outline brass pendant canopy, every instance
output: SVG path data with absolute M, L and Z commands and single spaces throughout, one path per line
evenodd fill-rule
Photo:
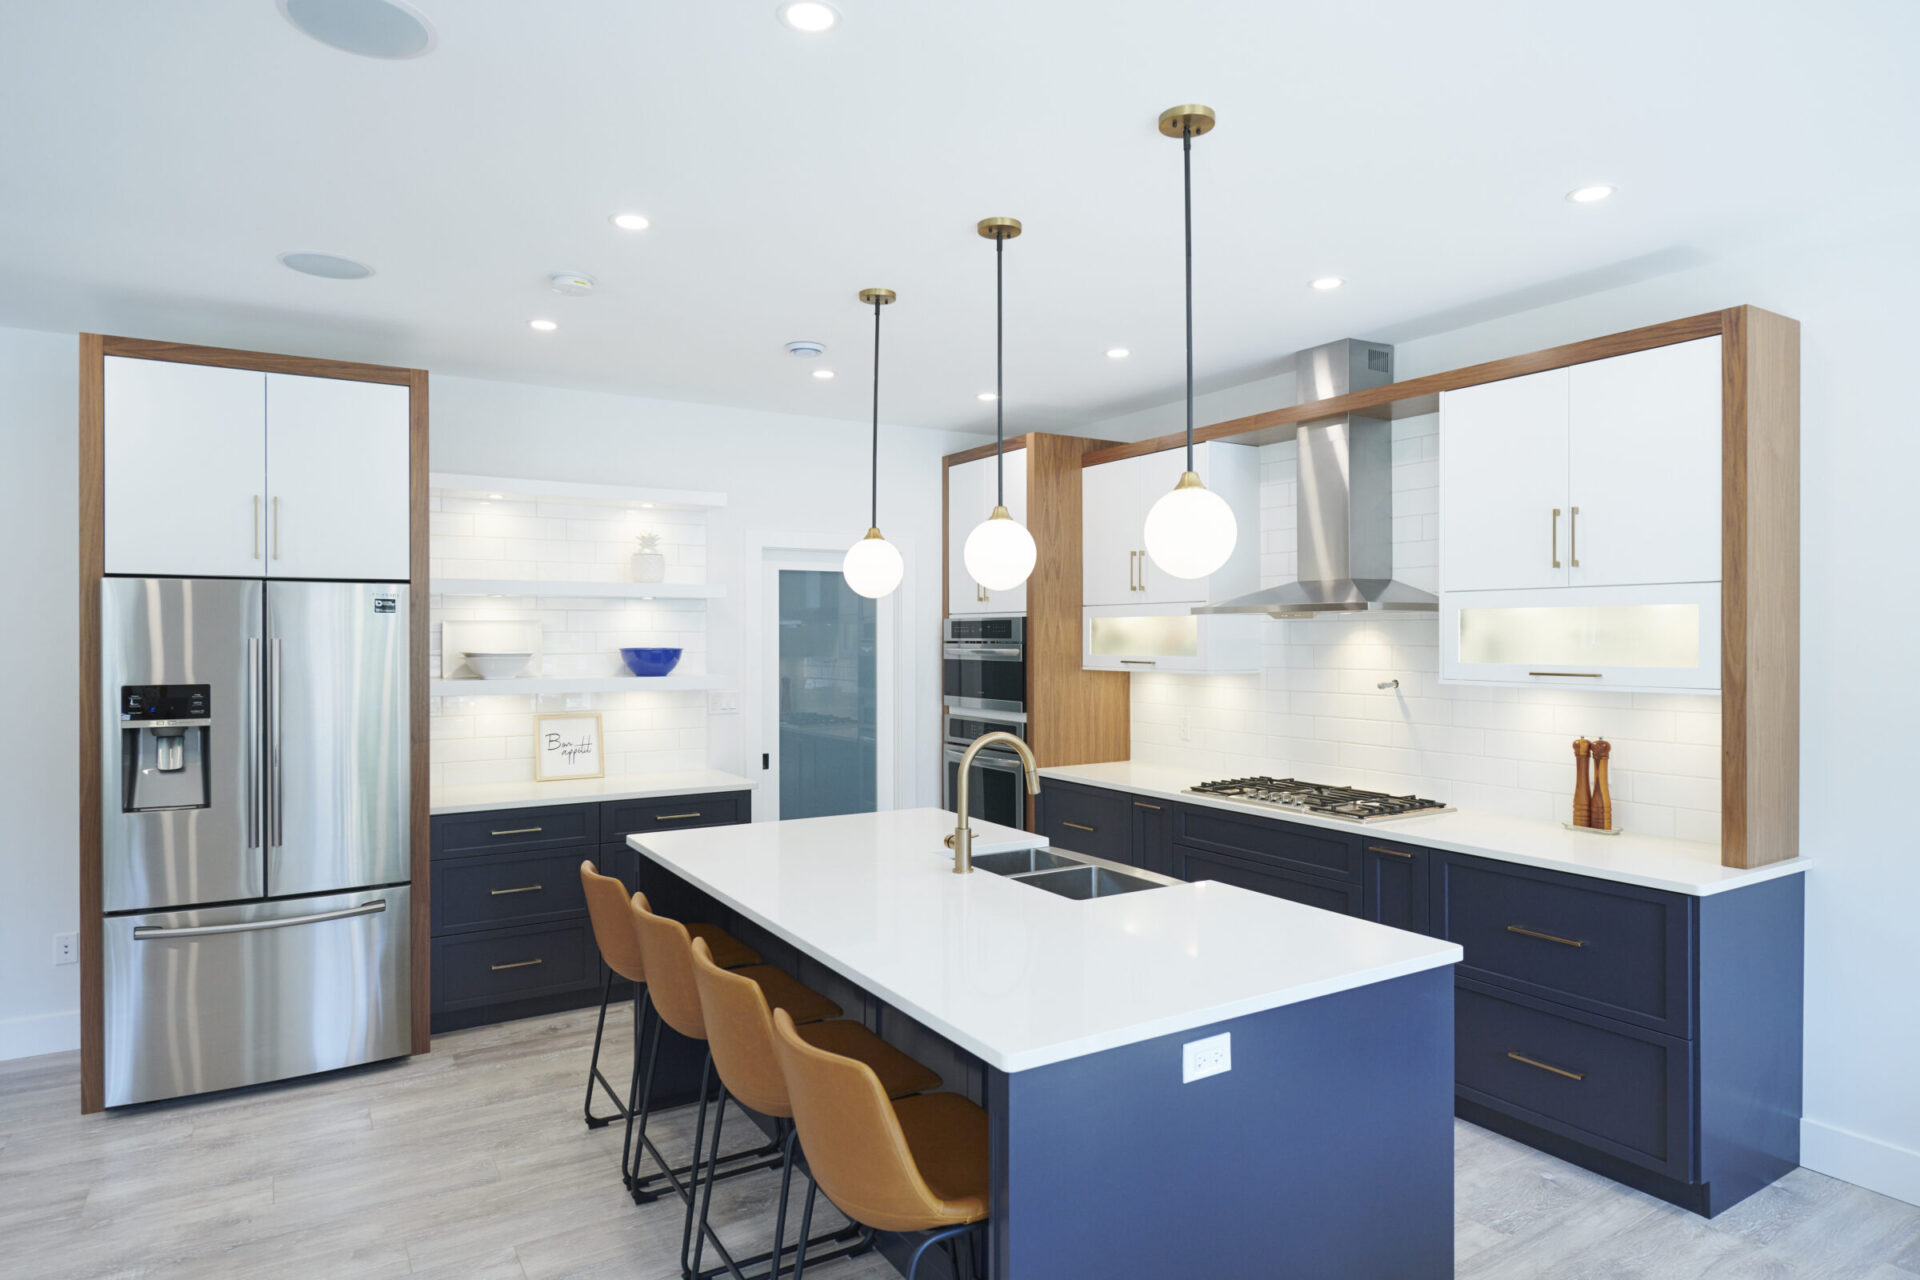
M 1211 131 L 1216 125 L 1215 111 L 1208 106 L 1197 104 L 1186 104 L 1166 109 L 1158 118 L 1158 128 L 1163 135 L 1177 138 L 1190 129 L 1190 136 L 1201 136 Z
M 897 296 L 893 290 L 878 288 L 868 288 L 860 291 L 858 297 L 862 303 L 872 305 L 876 304 L 881 305 L 889 304 L 895 301 Z
M 1022 231 L 1022 225 L 1018 219 L 1005 216 L 996 216 L 983 219 L 977 224 L 977 233 L 983 238 L 1005 240 L 1018 237 Z

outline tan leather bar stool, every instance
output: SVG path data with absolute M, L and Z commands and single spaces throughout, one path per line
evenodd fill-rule
M 783 1123 L 794 1116 L 776 1050 L 772 1008 L 761 986 L 740 974 L 726 971 L 705 939 L 692 942 L 693 968 L 710 1049 L 721 1086 L 695 1235 L 692 1271 L 705 1279 L 701 1266 L 704 1245 L 710 1239 L 722 1263 L 720 1268 L 737 1280 L 773 1280 L 781 1268 L 772 1264 L 760 1277 L 747 1277 L 742 1269 L 783 1258 L 787 1200 L 794 1163 L 795 1138 L 790 1124 L 785 1127 L 773 1246 L 769 1252 L 735 1260 L 707 1222 L 726 1104 L 730 1100 Z M 898 1098 L 938 1088 L 940 1076 L 856 1021 L 832 1020 L 798 1026 L 797 1035 L 813 1046 L 868 1065 L 889 1097 Z M 815 1259 L 821 1261 L 861 1251 L 871 1245 L 871 1231 L 862 1231 L 857 1243 Z M 830 1243 L 848 1238 L 844 1231 L 812 1243 Z
M 679 922 L 652 912 L 643 893 L 631 897 L 631 909 L 653 1005 L 664 1024 L 690 1039 L 709 1043 L 703 1064 L 692 1160 L 678 1169 L 669 1165 L 646 1134 L 646 1109 L 640 1109 L 633 1168 L 638 1171 L 642 1150 L 651 1155 L 687 1209 L 681 1253 L 681 1271 L 685 1274 L 696 1204 L 713 1064 L 713 1056 L 695 979 L 691 933 Z M 839 1016 L 840 1006 L 777 968 L 762 964 L 732 970 L 759 987 L 770 1006 L 788 1013 L 791 1022 L 809 1023 Z M 750 1163 L 735 1163 L 713 1175 L 722 1178 L 773 1166 L 778 1160 L 778 1143 L 756 1149 L 731 1154 L 724 1161 L 754 1160 Z M 642 1090 L 649 1089 L 659 1038 L 656 1034 Z
M 815 1193 L 821 1190 L 849 1219 L 876 1230 L 931 1233 L 912 1254 L 906 1280 L 915 1280 L 919 1263 L 931 1246 L 942 1244 L 953 1254 L 955 1275 L 961 1274 L 956 1238 L 976 1234 L 988 1217 L 990 1201 L 989 1126 L 985 1110 L 954 1093 L 929 1093 L 892 1101 L 870 1065 L 809 1043 L 782 1009 L 773 1013 L 777 1050 L 798 1136 L 812 1177 L 803 1214 L 793 1278 L 802 1280 Z
M 580 874 L 595 941 L 606 971 L 583 1109 L 588 1129 L 597 1129 L 629 1116 L 629 1109 L 598 1067 L 611 986 L 616 976 L 635 984 L 641 994 L 636 1009 L 640 1022 L 635 1031 L 635 1057 L 628 1095 L 632 1095 L 639 1078 L 643 1044 L 651 1019 L 651 1003 L 644 988 L 645 973 L 628 903 L 628 890 L 618 878 L 600 874 L 591 859 L 580 864 Z M 717 964 L 726 969 L 758 964 L 762 957 L 715 925 L 692 924 L 687 927 L 694 937 L 706 939 Z M 596 1082 L 617 1108 L 612 1116 L 596 1116 L 591 1109 Z

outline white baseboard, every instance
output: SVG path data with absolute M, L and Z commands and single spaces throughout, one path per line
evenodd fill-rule
M 1920 1153 L 1814 1120 L 1801 1120 L 1801 1163 L 1808 1168 L 1920 1207 Z
M 0 1020 L 0 1061 L 64 1051 L 78 1050 L 79 1045 L 79 1010 L 70 1010 L 54 1013 Z

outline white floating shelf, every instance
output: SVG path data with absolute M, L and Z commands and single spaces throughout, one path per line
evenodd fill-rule
M 491 680 L 473 679 L 434 679 L 429 682 L 430 696 L 488 696 L 530 694 L 615 693 L 702 690 L 722 687 L 721 677 L 709 674 L 672 674 L 656 677 L 613 676 L 609 677 L 530 677 Z
M 430 584 L 431 594 L 463 595 L 600 598 L 711 599 L 725 597 L 726 588 L 718 584 L 652 583 L 523 579 L 477 579 L 433 579 Z
M 569 501 L 623 506 L 680 509 L 716 509 L 728 505 L 725 492 L 680 490 L 519 478 L 491 477 L 443 473 L 430 473 L 430 490 L 453 496 L 481 499 L 524 499 L 555 498 Z

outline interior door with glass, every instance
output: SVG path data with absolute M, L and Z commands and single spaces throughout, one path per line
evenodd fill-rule
M 874 811 L 877 807 L 879 692 L 878 602 L 851 591 L 839 570 L 805 567 L 770 566 L 768 575 L 777 610 L 776 687 L 767 693 L 777 704 L 777 813 L 780 820 Z

